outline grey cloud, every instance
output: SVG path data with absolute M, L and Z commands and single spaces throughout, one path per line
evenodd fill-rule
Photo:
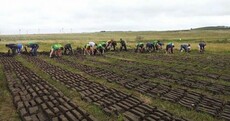
M 0 32 L 8 34 L 13 33 L 18 33 L 18 29 L 23 29 L 23 31 L 30 31 L 30 33 L 36 33 L 39 29 L 43 32 L 59 32 L 62 27 L 67 31 L 69 31 L 71 27 L 74 32 L 92 31 L 109 30 L 157 30 L 180 29 L 190 28 L 195 26 L 218 25 L 229 25 L 230 17 L 230 9 L 227 8 L 230 6 L 230 0 L 194 0 L 190 1 L 186 0 L 114 0 L 74 0 L 34 0 L 9 0 L 7 1 L 3 1 L 0 10 Z

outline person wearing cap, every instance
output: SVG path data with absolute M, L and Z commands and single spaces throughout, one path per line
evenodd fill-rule
M 54 44 L 51 46 L 50 57 L 51 58 L 53 54 L 57 57 L 60 57 L 62 54 L 63 46 L 60 44 Z
M 27 47 L 31 48 L 30 52 L 32 56 L 37 56 L 37 50 L 39 47 L 40 46 L 36 43 L 30 42 L 27 44 Z
M 184 52 L 190 52 L 191 46 L 190 48 L 190 44 L 186 43 L 182 43 L 184 44 L 181 44 L 180 52 L 186 51 Z
M 124 41 L 121 37 L 120 40 L 121 47 L 120 45 L 120 51 L 122 51 L 124 49 L 126 52 L 127 50 L 126 44 L 125 39 Z
M 206 44 L 204 41 L 201 41 L 198 46 L 199 46 L 199 50 L 200 52 L 204 52 Z
M 8 55 L 10 55 L 10 51 L 11 51 L 11 55 L 15 55 L 16 53 L 16 51 L 18 48 L 17 44 L 8 44 L 4 45 L 8 48 L 9 48 L 8 53 Z
M 139 41 L 136 45 L 136 50 L 134 51 L 139 52 L 144 52 L 145 47 L 144 49 L 144 43 L 140 42 Z
M 69 44 L 66 44 L 64 47 L 64 54 L 66 55 L 73 54 L 73 52 L 71 44 L 67 43 Z
M 173 54 L 174 43 L 173 42 L 169 42 L 166 46 L 166 54 L 169 53 Z

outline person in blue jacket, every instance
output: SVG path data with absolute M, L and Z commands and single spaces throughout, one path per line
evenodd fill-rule
M 22 48 L 23 50 L 23 46 L 20 42 L 18 45 L 17 43 L 17 53 L 20 54 L 21 54 Z

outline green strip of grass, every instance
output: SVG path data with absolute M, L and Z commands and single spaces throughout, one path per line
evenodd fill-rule
M 57 81 L 52 80 L 50 76 L 44 72 L 37 68 L 33 64 L 29 62 L 25 59 L 21 57 L 17 57 L 16 59 L 21 62 L 24 66 L 29 68 L 35 72 L 36 74 L 40 76 L 44 79 L 50 84 L 57 88 L 59 90 L 66 96 L 76 103 L 76 104 L 84 109 L 90 114 L 92 115 L 100 121 L 116 120 L 114 119 L 117 119 L 113 116 L 111 116 L 105 115 L 103 111 L 98 106 L 85 102 L 81 99 L 81 97 L 79 93 L 73 90 L 69 89 L 64 85 Z
M 0 121 L 20 121 L 20 118 L 13 104 L 13 100 L 11 95 L 7 87 L 7 85 L 6 78 L 4 74 L 2 65 L 0 65 Z
M 205 95 L 226 101 L 229 101 L 230 100 L 230 96 L 226 95 L 217 94 L 215 95 L 207 90 L 203 89 L 198 89 L 186 87 L 175 83 L 171 83 L 160 79 L 155 78 L 153 79 L 147 79 L 150 81 L 157 83 L 171 85 L 173 89 L 174 88 L 181 88 L 185 89 L 189 91 L 192 91 L 204 94 Z M 118 69 L 115 65 L 112 69 L 112 71 L 118 74 L 122 75 L 126 74 L 125 75 L 131 78 L 137 78 L 141 80 L 142 80 L 144 79 L 134 74 L 128 73 L 124 71 L 122 71 L 118 66 Z M 87 59 L 83 61 L 74 60 L 77 61 L 79 62 L 77 63 L 80 63 L 95 67 L 98 67 L 106 70 L 111 71 L 111 68 L 107 68 L 109 67 L 105 65 L 101 65 L 90 62 L 92 61 L 87 61 Z M 179 76 L 175 74 L 173 74 L 176 76 Z M 203 80 L 205 79 L 204 77 Z
M 173 103 L 168 101 L 166 101 L 159 99 L 155 99 L 145 95 L 133 90 L 129 90 L 115 83 L 109 83 L 104 79 L 94 77 L 90 76 L 86 73 L 82 75 L 87 75 L 89 76 L 84 76 L 86 77 L 93 80 L 94 81 L 102 84 L 109 88 L 112 88 L 119 89 L 119 90 L 128 94 L 133 94 L 133 95 L 147 104 L 149 104 L 153 106 L 156 106 L 161 109 L 166 110 L 172 113 L 176 116 L 180 117 L 184 117 L 184 118 L 196 121 L 221 121 L 217 119 L 216 119 L 209 115 L 205 113 L 200 113 L 193 110 L 190 110 L 178 104 Z M 67 65 L 63 65 L 59 63 L 55 62 L 52 61 L 53 64 L 62 66 L 62 67 L 76 72 L 80 70 L 77 70 L 77 69 Z M 67 57 L 63 57 L 73 62 L 81 63 L 83 63 L 69 58 Z

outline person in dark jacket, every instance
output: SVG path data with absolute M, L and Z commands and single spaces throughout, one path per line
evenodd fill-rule
M 121 52 L 124 48 L 125 51 L 127 51 L 127 48 L 125 40 L 124 41 L 121 37 L 120 40 L 121 47 L 120 45 L 120 50 Z
M 10 55 L 16 55 L 16 51 L 18 48 L 17 44 L 8 44 L 4 45 L 8 48 L 9 48 L 8 53 L 8 55 L 12 54 Z M 11 51 L 11 52 L 10 53 L 10 51 Z
M 37 56 L 37 51 L 39 47 L 40 46 L 36 43 L 34 43 L 30 42 L 27 46 L 27 47 L 31 48 L 30 52 L 32 56 Z
M 66 44 L 64 47 L 64 54 L 66 55 L 70 55 L 71 54 L 72 56 L 73 52 L 71 44 Z

